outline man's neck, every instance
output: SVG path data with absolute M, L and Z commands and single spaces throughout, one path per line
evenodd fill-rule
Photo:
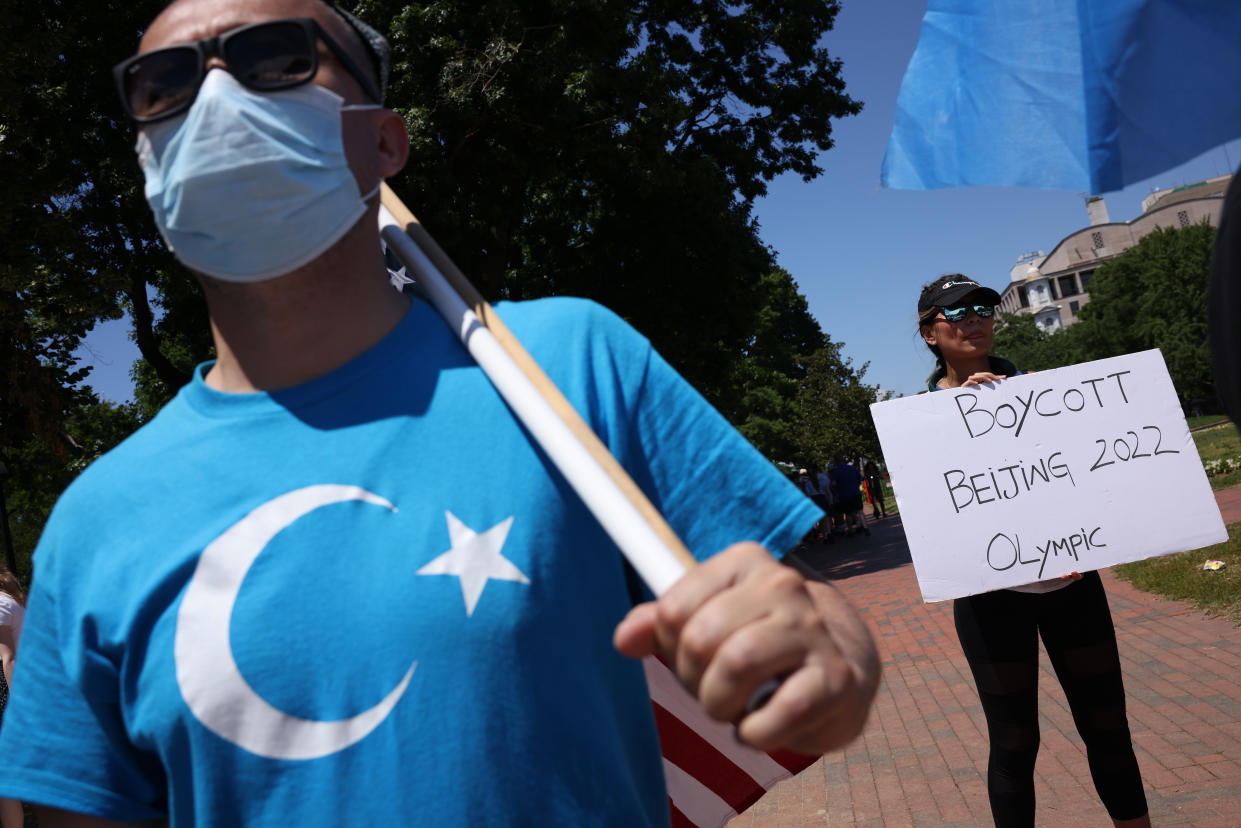
M 203 280 L 218 359 L 204 379 L 208 385 L 218 390 L 234 393 L 275 390 L 301 384 L 336 369 L 375 345 L 397 326 L 409 308 L 409 300 L 391 287 L 374 227 L 374 219 L 369 213 L 358 226 L 316 261 L 289 274 L 261 283 L 233 284 Z

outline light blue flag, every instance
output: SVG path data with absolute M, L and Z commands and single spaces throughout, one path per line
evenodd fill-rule
M 900 89 L 893 130 L 880 173 L 883 186 L 912 189 L 981 185 L 1072 189 L 1095 193 L 1110 192 L 1164 171 L 1241 134 L 1241 0 L 929 0 L 921 35 Z

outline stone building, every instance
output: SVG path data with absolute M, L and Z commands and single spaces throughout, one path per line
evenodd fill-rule
M 1037 251 L 1021 255 L 1010 272 L 1010 281 L 1001 294 L 1000 310 L 1009 313 L 1028 313 L 1034 315 L 1036 324 L 1046 331 L 1059 330 L 1076 322 L 1081 307 L 1088 303 L 1091 279 L 1099 265 L 1137 244 L 1140 239 L 1158 227 L 1185 227 L 1206 220 L 1213 226 L 1218 226 L 1224 195 L 1231 176 L 1225 175 L 1173 189 L 1152 192 L 1142 203 L 1143 214 L 1129 222 L 1111 222 L 1102 196 L 1092 196 L 1086 203 L 1091 224 L 1063 238 L 1048 255 Z

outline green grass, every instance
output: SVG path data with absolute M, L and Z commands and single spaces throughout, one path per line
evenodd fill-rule
M 1196 432 L 1192 435 L 1201 457 L 1205 461 L 1231 456 L 1241 455 L 1241 435 L 1235 427 L 1229 422 L 1225 423 Z
M 1239 470 L 1208 478 L 1213 491 L 1216 491 L 1241 484 L 1241 470 Z
M 1224 420 L 1219 424 L 1191 434 L 1203 462 L 1229 457 L 1241 456 L 1241 435 L 1229 420 Z M 1235 471 L 1209 478 L 1213 491 L 1225 488 L 1241 483 L 1241 471 Z
M 884 498 L 884 515 L 895 515 L 899 514 L 899 507 L 897 503 L 893 489 L 889 480 L 884 480 L 883 484 Z
M 1226 542 L 1207 548 L 1115 566 L 1111 569 L 1115 575 L 1140 589 L 1168 599 L 1182 600 L 1203 611 L 1241 624 L 1241 523 L 1234 523 L 1228 527 L 1229 538 Z M 1222 560 L 1227 566 L 1217 571 L 1203 571 L 1203 564 L 1209 559 Z
M 1229 539 L 1225 542 L 1208 548 L 1116 566 L 1112 570 L 1116 576 L 1140 589 L 1168 599 L 1182 600 L 1203 611 L 1241 623 L 1241 522 L 1228 526 Z M 1230 421 L 1223 420 L 1219 425 L 1191 433 L 1203 462 L 1241 455 L 1241 436 Z M 1235 471 L 1209 478 L 1213 491 L 1241 484 L 1241 471 Z M 1227 565 L 1219 571 L 1203 571 L 1203 564 L 1209 559 L 1222 560 Z M 1215 422 L 1212 418 L 1190 418 L 1191 429 L 1196 425 L 1194 421 Z
M 1220 415 L 1207 415 L 1187 418 L 1188 427 L 1191 429 L 1229 421 L 1226 415 L 1218 414 Z

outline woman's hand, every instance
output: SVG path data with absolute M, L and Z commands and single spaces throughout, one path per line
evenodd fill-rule
M 1076 571 L 1073 571 L 1059 576 L 1060 580 L 1071 582 L 1079 581 L 1083 578 L 1082 574 Z
M 989 372 L 979 372 L 971 375 L 962 383 L 960 387 L 967 387 L 996 382 L 1007 377 L 1004 375 L 999 375 Z

